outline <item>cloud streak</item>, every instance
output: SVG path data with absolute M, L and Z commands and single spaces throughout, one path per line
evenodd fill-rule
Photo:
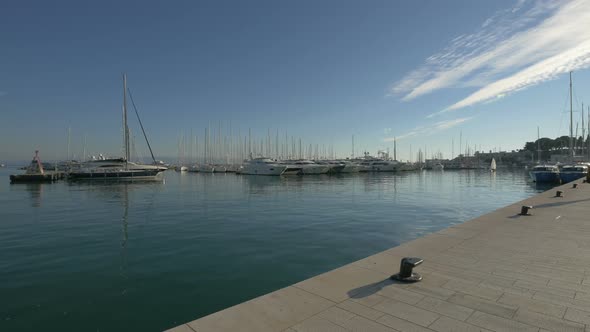
M 395 137 L 384 138 L 384 142 L 390 142 L 396 140 L 400 140 L 412 137 L 419 136 L 429 136 L 434 134 L 454 127 L 462 124 L 474 118 L 472 117 L 466 117 L 450 120 L 440 121 L 435 123 L 431 125 L 423 126 L 419 126 L 402 135 Z
M 476 33 L 457 37 L 442 51 L 428 58 L 422 66 L 411 72 L 392 88 L 393 93 L 403 95 L 403 100 L 408 101 L 444 88 L 459 87 L 475 87 L 479 89 L 465 98 L 449 106 L 439 113 L 451 111 L 489 101 L 555 78 L 560 74 L 590 66 L 590 29 L 588 25 L 590 21 L 590 1 L 584 0 L 565 1 L 529 0 L 520 0 L 511 8 L 498 12 L 484 22 Z

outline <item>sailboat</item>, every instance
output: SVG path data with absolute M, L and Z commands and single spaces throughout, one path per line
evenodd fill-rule
M 138 118 L 154 163 L 153 165 L 148 165 L 140 164 L 129 161 L 130 157 L 130 134 L 127 117 L 127 86 L 126 75 L 123 73 L 123 130 L 124 148 L 125 157 L 121 158 L 102 158 L 83 163 L 80 167 L 72 171 L 68 175 L 70 180 L 94 180 L 145 181 L 162 180 L 163 173 L 167 168 L 157 163 L 155 159 L 138 115 Z
M 560 179 L 562 183 L 567 183 L 581 178 L 587 175 L 588 171 L 588 165 L 579 163 L 576 163 L 575 149 L 574 145 L 573 124 L 572 85 L 572 74 L 570 71 L 570 136 L 569 138 L 570 144 L 569 148 L 570 152 L 570 163 L 563 166 L 560 172 Z M 577 135 L 577 129 L 576 131 L 576 137 Z M 583 116 L 583 109 L 582 114 Z
M 491 172 L 495 172 L 497 167 L 496 164 L 496 162 L 494 158 L 493 157 L 491 161 L 490 168 Z

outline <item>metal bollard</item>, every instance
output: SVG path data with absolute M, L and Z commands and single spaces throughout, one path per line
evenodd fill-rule
M 397 274 L 391 276 L 391 279 L 399 281 L 408 283 L 415 282 L 422 280 L 422 275 L 413 272 L 413 268 L 423 263 L 423 259 L 416 257 L 406 257 L 401 260 L 400 265 L 400 272 Z
M 531 215 L 528 213 L 529 209 L 531 209 L 534 207 L 532 206 L 522 206 L 521 209 L 520 215 Z
M 562 194 L 563 192 L 559 190 L 557 191 L 556 192 L 555 198 L 556 197 L 563 197 Z
M 574 189 L 578 187 L 576 186 L 579 184 L 575 183 L 572 185 L 572 189 L 573 187 Z

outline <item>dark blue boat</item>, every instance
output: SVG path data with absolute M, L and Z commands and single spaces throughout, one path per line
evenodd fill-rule
M 580 164 L 576 164 L 574 165 L 567 165 L 563 166 L 561 170 L 559 175 L 562 183 L 567 183 L 585 177 L 588 173 L 588 165 Z
M 557 166 L 553 165 L 538 165 L 531 170 L 529 174 L 532 180 L 538 183 L 556 183 L 560 181 L 559 174 L 559 170 Z

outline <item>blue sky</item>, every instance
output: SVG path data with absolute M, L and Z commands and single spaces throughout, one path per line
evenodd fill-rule
M 85 135 L 88 152 L 121 155 L 121 72 L 127 72 L 128 82 L 157 155 L 176 157 L 179 134 L 203 136 L 207 125 L 239 128 L 243 137 L 250 129 L 259 138 L 266 137 L 267 129 L 303 139 L 304 144 L 333 144 L 340 156 L 350 155 L 351 135 L 355 135 L 357 153 L 365 149 L 375 154 L 378 149 L 392 148 L 392 137 L 398 137 L 398 159 L 410 159 L 409 147 L 441 152 L 447 157 L 459 150 L 459 132 L 472 147 L 512 149 L 521 148 L 526 140 L 535 140 L 538 125 L 542 136 L 554 137 L 568 133 L 568 71 L 574 70 L 574 108 L 579 111 L 582 102 L 589 103 L 590 28 L 590 6 L 587 1 L 345 1 L 315 1 L 5 1 L 0 4 L 0 115 L 0 160 L 29 159 L 34 149 L 40 149 L 45 160 L 66 158 L 66 128 L 71 127 L 72 152 L 80 156 Z M 580 111 L 573 116 L 579 121 Z

